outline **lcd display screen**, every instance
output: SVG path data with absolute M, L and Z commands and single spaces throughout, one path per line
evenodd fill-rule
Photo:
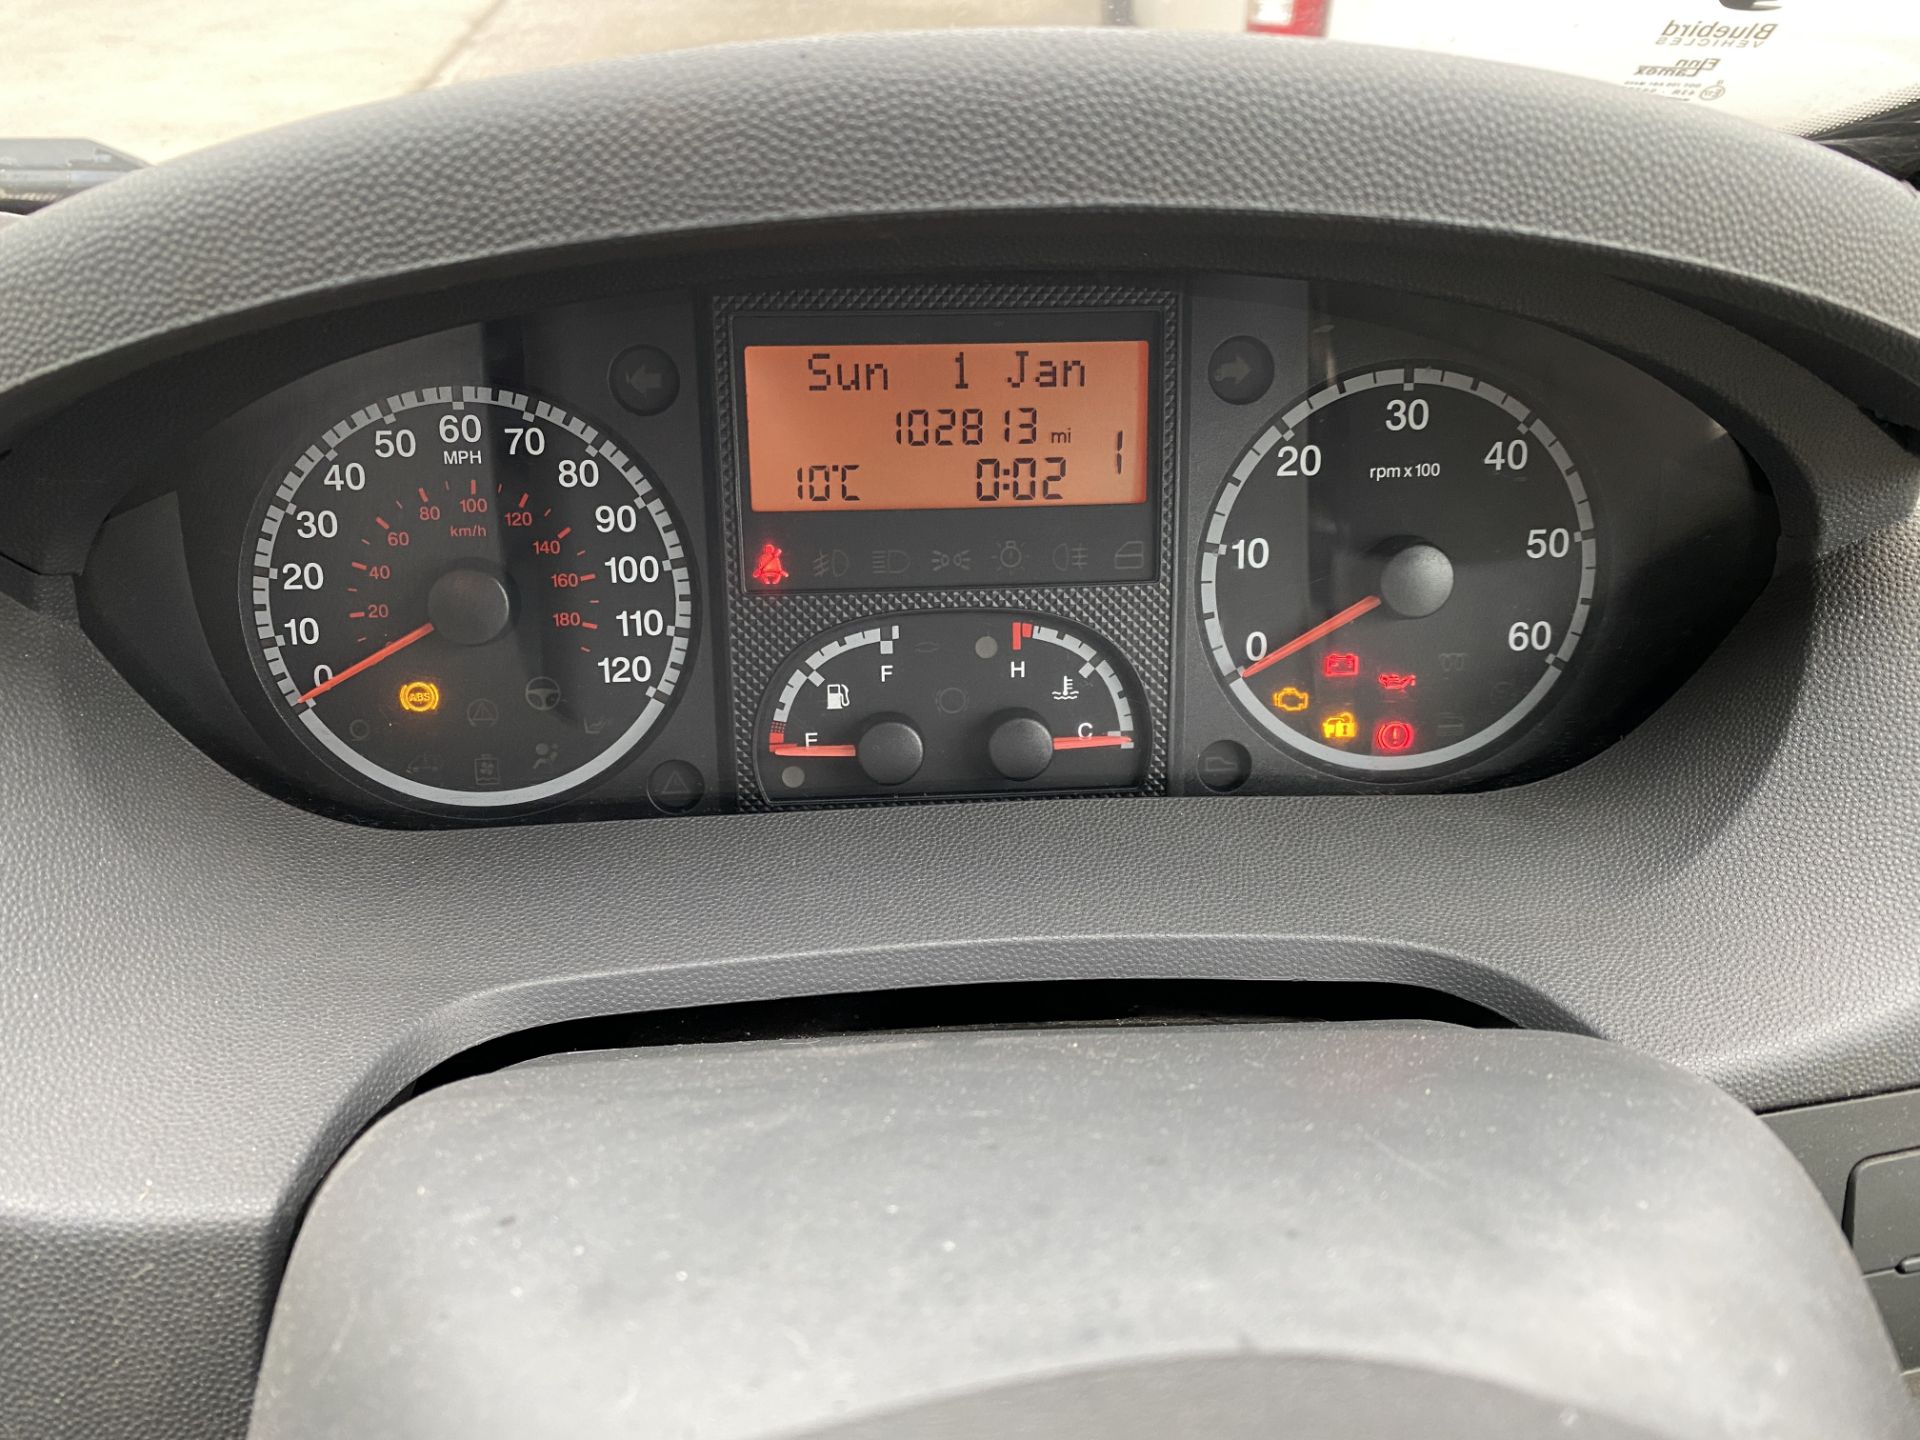
M 1049 342 L 804 345 L 749 344 L 743 351 L 749 506 L 755 512 L 979 510 L 1146 504 L 1149 493 L 1150 346 L 1146 340 Z

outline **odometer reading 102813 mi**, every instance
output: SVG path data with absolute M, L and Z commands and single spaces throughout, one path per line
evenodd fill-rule
M 1209 516 L 1200 556 L 1201 615 L 1216 665 L 1229 694 L 1271 735 L 1294 750 L 1342 769 L 1379 773 L 1418 770 L 1462 762 L 1509 734 L 1540 706 L 1575 654 L 1595 596 L 1598 551 L 1593 510 L 1572 456 L 1543 418 L 1504 389 L 1458 371 L 1408 364 L 1353 374 L 1317 389 L 1274 418 L 1233 466 Z
M 694 589 L 682 536 L 654 479 L 607 434 L 550 403 L 506 389 L 443 385 L 389 396 L 324 430 L 264 498 L 242 583 L 254 654 L 270 692 L 297 733 L 326 756 L 379 787 L 418 802 L 459 807 L 509 806 L 547 800 L 583 785 L 627 756 L 657 724 L 674 698 L 692 641 Z
M 755 512 L 970 509 L 974 507 L 1137 505 L 1146 502 L 1150 461 L 1146 441 L 1150 386 L 1150 348 L 1146 339 L 1063 342 L 822 345 L 747 345 L 743 353 L 749 502 Z

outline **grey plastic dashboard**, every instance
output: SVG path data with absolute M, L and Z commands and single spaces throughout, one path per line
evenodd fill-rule
M 299 1212 L 334 1158 L 380 1109 L 441 1060 L 489 1039 L 553 1021 L 742 1000 L 968 982 L 1156 978 L 1395 982 L 1445 992 L 1529 1026 L 1586 1032 L 1647 1050 L 1768 1109 L 1920 1085 L 1915 832 L 1916 461 L 1903 428 L 1920 421 L 1920 216 L 1911 191 L 1802 142 L 1544 75 L 1415 55 L 1158 36 L 1046 34 L 817 42 L 692 54 L 478 86 L 340 115 L 134 175 L 0 233 L 0 1038 L 0 1344 L 0 1434 L 237 1432 L 244 1420 L 267 1307 Z M 1643 370 L 1722 423 L 1765 477 L 1779 510 L 1780 562 L 1765 590 L 1707 662 L 1655 714 L 1576 769 L 1512 789 L 1473 794 L 1051 800 L 424 832 L 346 824 L 262 792 L 188 743 L 105 658 L 78 622 L 75 586 L 102 525 L 176 452 L 261 395 L 330 363 L 449 326 L 604 296 L 842 274 L 852 254 L 869 276 L 1189 270 L 1383 286 L 1551 325 Z

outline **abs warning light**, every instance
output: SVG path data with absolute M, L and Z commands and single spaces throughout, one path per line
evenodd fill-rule
M 781 548 L 769 541 L 763 545 L 751 572 L 752 579 L 761 584 L 769 587 L 781 585 L 790 575 L 783 562 Z
M 441 700 L 440 692 L 435 682 L 424 680 L 408 681 L 399 688 L 398 698 L 401 709 L 407 713 L 420 714 L 431 713 L 438 710 Z

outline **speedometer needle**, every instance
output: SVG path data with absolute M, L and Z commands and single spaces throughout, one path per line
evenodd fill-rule
M 389 643 L 301 695 L 297 703 L 308 703 L 332 688 L 365 671 L 434 631 L 435 627 L 432 622 L 428 622 Z
M 1240 669 L 1239 674 L 1242 678 L 1250 678 L 1282 659 L 1296 652 L 1368 613 L 1383 602 L 1379 595 L 1370 595 L 1332 616 L 1283 645 Z

